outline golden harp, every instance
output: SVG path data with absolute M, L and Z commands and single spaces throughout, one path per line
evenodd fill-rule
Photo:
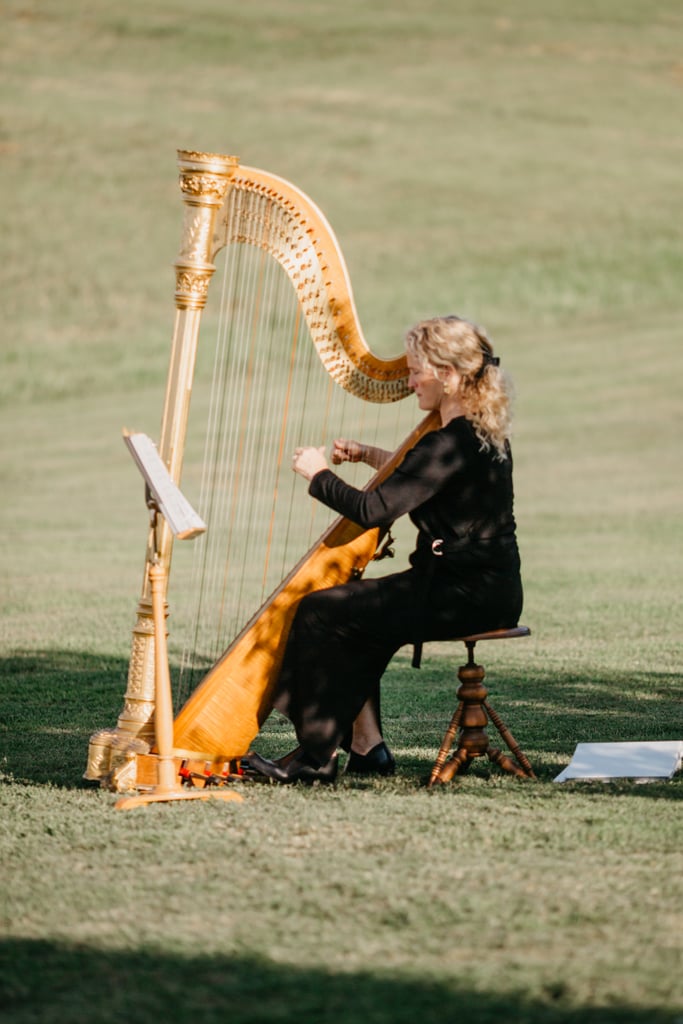
M 343 258 L 330 226 L 318 208 L 295 186 L 263 171 L 241 166 L 235 157 L 180 151 L 179 160 L 184 217 L 180 251 L 176 262 L 175 323 L 158 451 L 174 481 L 179 484 L 187 450 L 204 467 L 197 507 L 209 526 L 192 580 L 180 589 L 197 592 L 189 647 L 200 651 L 187 676 L 202 675 L 174 720 L 174 746 L 177 757 L 212 765 L 244 755 L 268 712 L 286 638 L 298 602 L 305 593 L 359 576 L 376 553 L 381 530 L 364 531 L 343 518 L 329 523 L 317 541 L 303 540 L 302 519 L 312 515 L 296 507 L 293 487 L 312 505 L 290 468 L 291 453 L 296 444 L 326 443 L 332 430 L 360 435 L 359 409 L 395 403 L 408 394 L 405 356 L 383 359 L 372 353 L 362 335 Z M 119 790 L 149 781 L 146 753 L 153 740 L 154 692 L 154 644 L 149 571 L 155 552 L 168 575 L 173 543 L 171 531 L 162 523 L 159 535 L 149 541 L 123 708 L 115 730 L 102 730 L 91 737 L 86 777 Z M 224 274 L 216 320 L 216 340 L 209 358 L 198 341 L 217 254 L 223 253 Z M 369 486 L 373 486 L 435 422 L 429 418 L 416 427 Z M 334 411 L 339 395 L 351 395 L 358 406 L 348 414 Z M 198 373 L 210 381 L 206 401 L 194 395 Z M 207 426 L 194 437 L 189 413 L 192 395 L 193 411 Z M 242 585 L 246 566 L 251 570 L 251 584 Z M 189 484 L 197 484 L 188 460 Z M 405 432 L 405 425 L 393 422 L 393 429 Z

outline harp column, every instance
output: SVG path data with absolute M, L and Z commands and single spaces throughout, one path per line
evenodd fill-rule
M 175 265 L 176 282 L 175 295 L 176 311 L 169 368 L 158 450 L 174 482 L 180 483 L 201 315 L 205 307 L 210 279 L 216 269 L 212 261 L 218 246 L 216 240 L 216 220 L 239 164 L 236 157 L 182 150 L 178 154 L 180 172 L 179 183 L 184 204 L 184 217 L 180 249 Z M 115 788 L 116 750 L 125 751 L 133 741 L 152 744 L 154 737 L 155 674 L 154 627 L 149 572 L 154 552 L 153 538 L 149 539 L 146 557 L 142 590 L 137 610 L 124 704 L 115 730 L 103 730 L 91 737 L 85 778 L 105 780 L 108 775 Z M 173 536 L 164 520 L 156 545 L 166 577 L 170 566 Z

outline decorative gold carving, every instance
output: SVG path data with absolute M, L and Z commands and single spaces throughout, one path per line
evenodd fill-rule
M 136 759 L 138 754 L 148 754 L 151 746 L 143 741 L 119 736 L 113 741 L 111 751 L 110 769 L 103 781 L 103 786 L 115 792 L 131 792 L 137 788 L 137 772 Z
M 139 734 L 153 727 L 154 700 L 137 700 L 133 698 L 124 698 L 123 707 L 118 722 L 119 727 L 128 735 Z
M 207 300 L 209 284 L 215 268 L 200 270 L 176 267 L 176 289 L 175 296 L 176 304 L 179 309 L 192 309 L 196 310 L 203 309 Z
M 210 211 L 192 209 L 190 215 L 186 218 L 181 247 L 176 265 L 185 262 L 193 263 L 197 261 L 211 265 L 209 262 L 211 246 L 211 217 L 206 214 Z
M 92 735 L 89 742 L 87 765 L 83 777 L 88 780 L 94 781 L 99 780 L 106 776 L 110 769 L 112 743 L 116 737 L 116 731 L 112 729 L 102 729 Z
M 137 791 L 137 765 L 135 752 L 131 750 L 127 753 L 123 762 L 112 769 L 105 781 L 105 787 L 117 793 L 127 793 Z
M 152 693 L 151 684 L 153 680 L 153 646 L 149 646 L 153 638 L 149 635 L 134 633 L 128 677 L 127 697 L 136 701 L 143 701 L 149 699 Z
M 182 150 L 178 152 L 180 169 L 179 183 L 188 203 L 198 201 L 204 205 L 219 206 L 223 201 L 239 162 L 237 158 L 223 155 Z
M 333 287 L 328 274 L 330 269 L 324 257 L 316 226 L 281 190 L 238 173 L 234 179 L 222 222 L 224 233 L 220 244 L 240 243 L 260 247 L 279 262 L 297 290 L 299 303 L 309 328 L 317 352 L 327 372 L 345 390 L 365 400 L 376 402 L 392 402 L 408 396 L 407 374 L 402 361 L 386 361 L 385 366 L 362 343 L 349 344 L 353 330 L 357 333 L 351 310 L 345 312 L 333 296 Z
M 123 707 L 117 723 L 118 735 L 122 735 L 127 741 L 136 738 L 151 742 L 154 735 L 155 677 L 154 626 L 151 613 L 151 607 L 147 601 L 141 601 L 138 610 L 138 619 L 134 628 L 127 684 Z
M 219 204 L 223 201 L 230 181 L 215 175 L 208 175 L 189 172 L 181 172 L 179 179 L 180 188 L 187 196 L 200 198 L 204 201 Z
M 177 152 L 180 165 L 192 165 L 214 167 L 217 169 L 222 169 L 227 175 L 232 175 L 239 165 L 239 157 L 232 155 L 228 155 L 189 150 L 178 150 Z

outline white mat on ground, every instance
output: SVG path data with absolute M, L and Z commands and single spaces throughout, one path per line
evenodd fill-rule
M 573 780 L 608 780 L 622 778 L 631 778 L 637 781 L 660 780 L 670 780 L 681 765 L 683 758 L 683 740 L 669 741 L 604 743 L 579 743 L 570 763 L 553 781 L 558 782 Z

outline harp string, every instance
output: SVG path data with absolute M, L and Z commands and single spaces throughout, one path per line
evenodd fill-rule
M 272 501 L 268 534 L 268 540 L 265 554 L 263 580 L 261 594 L 262 600 L 265 594 L 273 542 L 273 534 L 275 526 L 275 514 L 278 501 L 280 478 L 282 471 L 285 450 L 286 428 L 289 418 L 295 360 L 300 324 L 300 314 L 298 309 L 292 336 L 291 350 L 285 397 L 285 409 L 279 436 L 277 460 L 277 476 Z M 291 525 L 291 514 L 288 518 L 287 533 Z
M 172 639 L 182 650 L 175 702 L 178 709 L 204 673 L 335 516 L 307 497 L 306 489 L 291 471 L 290 454 L 298 444 L 328 444 L 336 436 L 358 437 L 376 444 L 376 431 L 387 410 L 349 395 L 326 372 L 312 342 L 293 283 L 272 254 L 286 232 L 279 212 L 274 213 L 264 197 L 236 188 L 225 208 L 229 241 L 222 253 L 222 282 L 208 297 L 213 312 L 203 320 L 198 359 L 209 339 L 204 337 L 213 317 L 216 322 L 214 348 L 198 369 L 193 390 L 193 406 L 200 404 L 199 422 L 206 423 L 197 506 L 209 529 L 190 546 L 192 565 L 184 610 L 174 590 L 174 605 L 184 620 L 173 624 Z M 369 476 L 365 467 L 343 466 L 342 473 L 361 486 Z M 177 561 L 180 551 L 174 554 L 174 587 L 178 586 Z
M 240 432 L 240 405 L 236 397 L 248 391 L 249 359 L 245 321 L 248 305 L 246 298 L 250 290 L 251 267 L 246 259 L 244 247 L 234 245 L 225 254 L 219 307 L 214 361 L 209 375 L 210 393 L 207 412 L 200 410 L 199 422 L 206 418 L 207 427 L 203 445 L 202 476 L 198 506 L 210 528 L 194 549 L 193 568 L 188 594 L 196 596 L 194 608 L 186 602 L 186 613 L 191 614 L 192 627 L 187 632 L 181 660 L 180 677 L 177 689 L 177 703 L 181 702 L 192 687 L 194 678 L 211 660 L 220 632 L 215 616 L 219 601 L 211 608 L 212 599 L 223 590 L 217 579 L 223 562 L 219 550 L 222 542 L 231 551 L 231 535 L 236 520 L 230 499 L 236 494 L 239 478 L 240 452 L 243 436 Z M 244 216 L 245 194 L 236 193 L 228 209 L 229 231 L 234 232 L 233 222 L 238 222 Z M 195 384 L 192 397 L 202 396 L 202 389 Z M 217 523 L 223 524 L 221 530 L 214 528 Z M 205 350 L 200 344 L 199 356 Z M 198 367 L 197 378 L 202 378 Z
M 280 496 L 293 504 L 295 478 L 281 454 L 305 435 L 306 410 L 313 346 L 302 344 L 305 328 L 289 282 L 275 262 L 240 245 L 231 246 L 225 262 L 217 347 L 211 375 L 212 385 L 199 505 L 205 511 L 209 530 L 198 546 L 190 591 L 199 595 L 193 625 L 183 651 L 178 702 L 192 686 L 193 676 L 212 663 L 266 595 L 285 576 L 285 567 L 302 554 L 306 543 L 292 554 L 288 526 L 281 530 Z M 263 493 L 270 491 L 271 513 L 265 548 L 270 562 L 278 549 L 278 570 L 270 573 L 268 565 L 261 569 L 259 591 L 254 595 L 248 572 L 251 563 L 257 564 L 259 517 L 265 508 Z M 286 389 L 284 403 L 300 412 L 298 425 L 289 414 L 284 417 L 278 394 L 279 350 L 289 336 L 289 398 Z M 274 462 L 268 457 L 274 445 L 277 456 Z M 282 297 L 290 299 L 283 313 Z M 289 514 L 286 523 L 291 523 L 297 516 Z
M 287 435 L 287 440 L 284 447 L 285 451 L 293 450 L 305 437 L 306 410 L 311 400 L 310 386 L 313 375 L 310 371 L 310 366 L 313 354 L 311 344 L 306 345 L 307 340 L 304 336 L 303 341 L 304 350 L 301 354 L 306 367 L 306 372 L 296 377 L 294 381 L 294 392 L 292 404 L 291 433 Z M 285 536 L 291 536 L 294 519 L 299 513 L 299 505 L 294 477 L 292 472 L 286 505 Z M 288 567 L 287 552 L 285 546 L 281 545 L 281 553 L 278 565 L 279 569 L 279 578 L 283 580 Z M 298 323 L 299 331 L 303 333 L 303 326 L 299 319 Z M 307 540 L 310 547 L 310 529 Z
M 257 287 L 259 267 L 244 261 L 244 253 L 238 246 L 227 255 L 226 264 L 233 263 L 237 271 L 230 292 L 222 292 L 220 314 L 224 327 L 223 347 L 225 352 L 220 374 L 213 379 L 212 407 L 220 408 L 220 415 L 214 418 L 212 433 L 208 436 L 209 464 L 218 463 L 220 479 L 215 487 L 216 506 L 211 515 L 213 541 L 210 558 L 200 588 L 206 594 L 213 594 L 216 630 L 206 632 L 209 639 L 213 636 L 213 645 L 206 653 L 210 657 L 216 654 L 226 613 L 227 582 L 230 575 L 230 563 L 233 556 L 233 539 L 240 526 L 238 497 L 240 493 L 243 475 L 247 470 L 251 447 L 251 435 L 248 429 L 250 400 L 254 384 L 256 349 L 253 343 L 253 324 L 257 314 L 251 313 L 252 324 L 248 324 L 250 304 L 247 300 Z M 238 315 L 233 321 L 229 316 L 235 309 Z M 258 293 L 253 304 L 258 307 Z M 221 558 L 221 544 L 226 545 Z M 224 406 L 222 395 L 228 396 Z M 212 585 L 206 585 L 213 575 Z
M 245 287 L 246 297 L 254 290 L 256 294 L 248 329 L 243 332 L 246 344 L 247 383 L 239 396 L 242 412 L 239 429 L 237 474 L 232 486 L 232 505 L 223 576 L 222 609 L 225 605 L 225 597 L 230 581 L 238 585 L 232 596 L 233 615 L 227 622 L 227 629 L 236 629 L 243 605 L 247 558 L 251 557 L 252 528 L 258 503 L 254 482 L 268 477 L 268 449 L 263 440 L 269 433 L 269 426 L 265 418 L 265 405 L 270 388 L 270 367 L 272 363 L 272 338 L 264 337 L 264 312 L 275 306 L 278 287 L 273 284 L 273 264 L 263 249 L 252 263 L 252 274 L 246 278 Z M 223 633 L 222 627 L 218 632 L 217 645 Z M 248 301 L 242 301 L 243 308 L 248 309 Z M 233 537 L 239 538 L 239 545 L 233 543 Z M 237 563 L 233 565 L 233 552 L 237 557 Z M 233 408 L 238 408 L 237 401 L 233 400 Z
M 245 475 L 249 483 L 245 499 L 238 506 L 241 516 L 238 526 L 241 538 L 241 559 L 237 567 L 237 609 L 240 614 L 246 598 L 249 579 L 248 566 L 251 559 L 254 535 L 262 526 L 263 499 L 269 487 L 277 487 L 277 465 L 273 463 L 271 438 L 273 429 L 276 355 L 274 348 L 274 331 L 263 324 L 262 311 L 272 309 L 271 300 L 277 296 L 277 289 L 273 289 L 273 282 L 268 272 L 273 262 L 262 252 L 258 284 L 259 295 L 257 305 L 259 316 L 252 324 L 250 348 L 255 352 L 255 375 L 260 387 L 253 392 L 258 395 L 257 400 L 250 402 L 250 416 L 246 426 L 248 454 L 248 469 Z M 286 423 L 286 414 L 278 408 L 282 420 Z
M 327 382 L 325 407 L 318 438 L 319 447 L 325 443 L 323 439 L 329 436 L 329 427 L 335 394 L 334 382 L 330 376 Z M 308 540 L 308 545 L 310 546 L 315 535 L 315 527 L 318 509 L 318 503 L 310 503 L 310 510 Z

